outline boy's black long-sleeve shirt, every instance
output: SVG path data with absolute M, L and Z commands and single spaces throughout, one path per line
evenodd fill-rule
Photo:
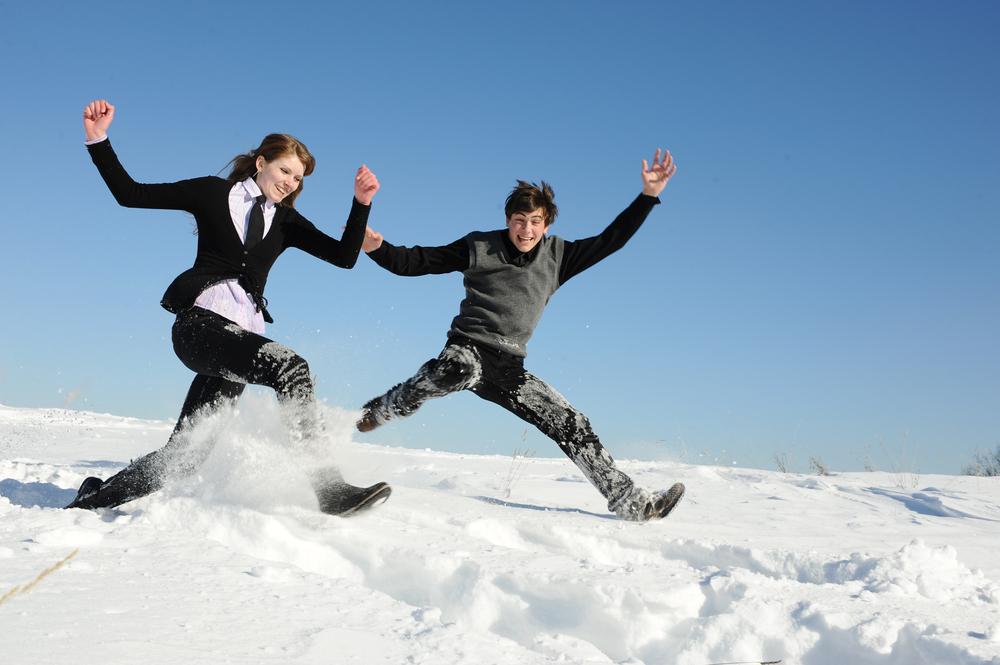
M 565 241 L 565 248 L 559 271 L 559 285 L 602 260 L 625 245 L 640 227 L 654 206 L 661 202 L 657 197 L 640 194 L 630 205 L 617 216 L 605 230 L 595 236 L 574 241 Z M 382 247 L 368 254 L 377 264 L 395 274 L 403 276 L 415 276 L 446 273 L 466 270 L 470 263 L 470 249 L 468 241 L 463 237 L 447 245 L 431 247 L 416 246 L 412 247 L 396 246 L 383 240 Z M 504 242 L 513 263 L 523 265 L 531 261 L 539 246 L 526 253 L 517 250 L 504 230 L 503 235 Z

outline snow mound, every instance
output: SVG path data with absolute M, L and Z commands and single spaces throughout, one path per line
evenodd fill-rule
M 897 593 L 905 595 L 917 595 L 942 603 L 1000 604 L 1000 587 L 990 581 L 979 571 L 972 571 L 958 560 L 957 550 L 949 545 L 931 547 L 919 540 L 914 540 L 890 557 L 863 563 L 857 568 L 866 572 L 861 578 L 866 590 L 875 593 Z

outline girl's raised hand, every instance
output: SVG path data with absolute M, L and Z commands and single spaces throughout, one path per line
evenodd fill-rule
M 354 190 L 356 199 L 361 203 L 369 206 L 380 185 L 376 176 L 366 165 L 362 165 L 358 170 L 356 176 Z
M 106 136 L 108 128 L 114 119 L 115 107 L 105 99 L 91 101 L 83 110 L 83 123 L 86 135 L 86 140 L 91 141 L 96 140 Z

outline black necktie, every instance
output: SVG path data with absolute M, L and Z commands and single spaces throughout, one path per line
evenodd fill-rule
M 256 198 L 250 214 L 245 245 L 248 250 L 263 239 L 264 233 L 264 224 L 263 207 L 266 200 L 266 195 L 261 195 Z

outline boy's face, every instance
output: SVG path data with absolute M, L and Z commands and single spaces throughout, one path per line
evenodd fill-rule
M 528 212 L 516 212 L 507 219 L 509 238 L 518 250 L 522 252 L 528 252 L 533 249 L 547 232 L 547 228 L 544 210 L 542 207 Z

